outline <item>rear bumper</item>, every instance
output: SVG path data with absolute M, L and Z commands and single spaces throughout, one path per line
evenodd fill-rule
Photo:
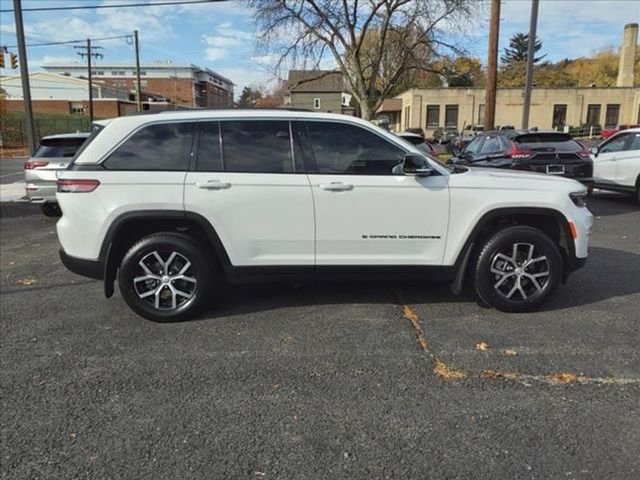
M 61 261 L 68 270 L 76 274 L 87 277 L 97 279 L 102 279 L 104 274 L 104 269 L 102 263 L 98 260 L 88 260 L 75 257 L 69 255 L 62 249 L 60 249 L 59 253 Z
M 56 202 L 56 195 L 57 187 L 56 182 L 28 182 L 26 185 L 26 195 L 30 202 L 35 203 L 45 203 Z

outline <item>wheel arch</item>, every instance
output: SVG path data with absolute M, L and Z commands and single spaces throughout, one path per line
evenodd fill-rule
M 474 251 L 483 240 L 501 228 L 516 225 L 529 225 L 541 230 L 557 243 L 562 256 L 564 273 L 563 282 L 571 269 L 567 267 L 575 256 L 575 248 L 569 223 L 565 216 L 559 211 L 554 209 L 541 207 L 505 207 L 491 210 L 487 212 L 477 221 L 456 258 L 453 269 L 457 272 L 450 289 L 458 295 L 463 289 L 470 260 Z
M 222 268 L 232 265 L 226 250 L 213 226 L 202 216 L 194 212 L 188 212 L 177 210 L 150 210 L 123 213 L 114 220 L 109 227 L 101 245 L 99 258 L 102 259 L 103 269 L 104 293 L 107 298 L 112 297 L 114 290 L 114 283 L 119 265 L 127 251 L 136 241 L 150 234 L 166 231 L 184 233 L 194 238 L 205 246 L 210 247 L 216 261 Z

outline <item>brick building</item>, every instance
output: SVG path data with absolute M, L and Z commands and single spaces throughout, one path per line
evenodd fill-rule
M 187 65 L 180 65 L 169 62 L 157 62 L 141 65 L 141 86 L 143 91 L 165 98 L 172 104 L 179 106 L 213 108 L 233 106 L 233 91 L 234 83 L 228 79 L 207 68 L 201 68 L 191 64 Z M 135 65 L 127 64 L 98 64 L 93 66 L 93 78 L 115 88 L 135 91 L 136 72 Z M 73 77 L 84 77 L 88 74 L 86 64 L 78 62 L 65 64 L 45 64 L 41 66 L 45 71 Z

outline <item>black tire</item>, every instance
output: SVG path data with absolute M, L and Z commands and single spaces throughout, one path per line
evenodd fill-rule
M 473 272 L 474 286 L 476 293 L 482 302 L 499 310 L 509 312 L 526 312 L 538 309 L 555 291 L 561 280 L 563 272 L 563 261 L 557 245 L 543 232 L 535 228 L 527 226 L 513 226 L 501 230 L 494 234 L 481 245 Z
M 59 217 L 62 215 L 62 211 L 57 203 L 45 203 L 41 205 L 41 210 L 44 215 L 48 217 Z
M 157 233 L 143 238 L 129 249 L 122 261 L 118 275 L 119 289 L 127 305 L 137 314 L 152 321 L 161 322 L 183 321 L 193 318 L 207 302 L 210 297 L 213 284 L 214 264 L 202 245 L 187 235 L 172 233 Z M 150 271 L 157 278 L 133 281 L 148 275 Z M 163 263 L 159 263 L 154 252 L 158 254 Z M 147 272 L 142 268 L 141 261 L 146 266 Z M 190 265 L 182 271 L 188 261 Z M 192 279 L 186 282 L 185 277 Z M 140 297 L 146 294 L 145 298 Z

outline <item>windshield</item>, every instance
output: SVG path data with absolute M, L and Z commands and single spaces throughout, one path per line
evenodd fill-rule
M 74 138 L 69 138 L 43 139 L 37 149 L 33 156 L 35 158 L 70 158 L 74 156 L 85 140 L 85 137 L 78 137 Z

